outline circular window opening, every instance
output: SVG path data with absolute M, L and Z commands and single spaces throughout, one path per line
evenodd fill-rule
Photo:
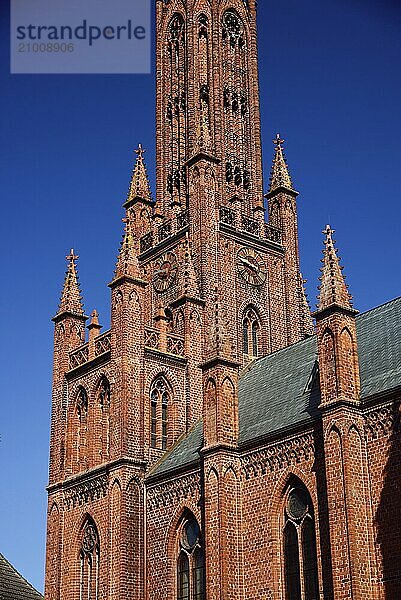
M 195 519 L 191 519 L 185 523 L 183 530 L 182 539 L 182 545 L 188 550 L 192 550 L 198 542 L 199 538 L 199 527 Z
M 299 489 L 291 490 L 287 503 L 287 513 L 289 517 L 295 520 L 299 520 L 304 517 L 308 510 L 308 503 L 307 496 L 303 490 Z

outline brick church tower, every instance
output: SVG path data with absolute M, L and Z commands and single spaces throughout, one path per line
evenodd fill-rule
M 71 250 L 55 326 L 45 600 L 227 600 L 257 598 L 301 599 L 367 597 L 370 553 L 359 551 L 365 525 L 354 526 L 347 556 L 336 559 L 330 553 L 330 544 L 341 547 L 351 525 L 337 498 L 339 464 L 325 461 L 325 452 L 336 452 L 336 437 L 324 440 L 321 432 L 336 411 L 337 420 L 363 422 L 355 318 L 331 245 L 331 230 L 327 230 L 325 263 L 315 337 L 299 265 L 296 194 L 283 153 L 283 141 L 277 136 L 265 211 L 261 153 L 255 0 L 205 1 L 156 0 L 156 200 L 152 199 L 142 148 L 139 144 L 126 202 L 123 235 L 111 288 L 111 329 L 102 333 L 97 312 L 93 310 L 87 329 L 77 272 L 77 255 Z M 309 542 L 298 563 L 289 553 L 297 549 L 296 532 Z M 368 466 L 355 463 L 353 447 L 349 444 L 343 454 L 365 478 Z M 345 561 L 355 583 L 337 584 Z M 334 347 L 340 352 L 336 376 L 332 368 Z M 270 532 L 266 540 L 259 537 L 258 521 Z M 343 528 L 336 538 L 333 528 L 338 521 Z M 350 493 L 344 482 L 343 497 Z M 358 509 L 350 502 L 351 515 Z M 286 538 L 281 546 L 281 527 Z M 253 576 L 245 575 L 250 564 Z

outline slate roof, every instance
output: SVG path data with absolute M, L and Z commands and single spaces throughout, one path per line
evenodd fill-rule
M 310 423 L 319 419 L 320 392 L 317 371 L 317 338 L 313 336 L 255 361 L 241 376 L 238 384 L 239 400 L 239 444 L 244 445 L 253 441 L 260 437 L 266 437 L 297 426 Z M 361 400 L 363 401 L 377 394 L 384 393 L 401 386 L 401 297 L 356 316 L 358 348 L 361 380 Z M 202 420 L 186 436 L 181 438 L 153 469 L 151 476 L 182 468 L 198 460 L 203 438 Z
M 15 569 L 5 558 L 1 553 L 0 555 L 0 600 L 43 600 L 43 596 L 32 587 Z

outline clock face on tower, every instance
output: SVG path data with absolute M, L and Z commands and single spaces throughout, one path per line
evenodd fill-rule
M 261 255 L 253 249 L 243 247 L 238 251 L 236 260 L 238 273 L 241 278 L 248 283 L 255 286 L 260 286 L 266 281 L 266 265 Z
M 153 283 L 154 287 L 157 292 L 163 292 L 172 284 L 176 277 L 178 269 L 177 261 L 176 257 L 172 252 L 168 252 L 160 257 L 156 262 L 153 274 Z

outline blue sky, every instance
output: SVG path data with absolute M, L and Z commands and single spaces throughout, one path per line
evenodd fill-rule
M 96 306 L 104 326 L 109 327 L 109 291 L 105 284 L 111 279 L 122 229 L 122 210 L 130 175 L 133 149 L 139 141 L 147 148 L 146 159 L 153 186 L 154 176 L 154 76 L 79 76 L 9 75 L 8 11 L 1 1 L 0 120 L 1 143 L 0 177 L 2 203 L 1 234 L 3 256 L 1 306 L 2 410 L 0 424 L 0 550 L 40 591 L 43 585 L 46 497 L 52 354 L 52 316 L 56 310 L 65 269 L 64 257 L 72 245 L 80 256 L 79 269 L 87 314 Z M 396 1 L 317 0 L 259 0 L 259 47 L 263 146 L 266 188 L 273 149 L 272 140 L 278 130 L 286 142 L 286 154 L 295 185 L 299 192 L 299 217 L 302 272 L 308 280 L 309 299 L 314 306 L 322 245 L 321 231 L 328 220 L 333 226 L 355 305 L 361 312 L 400 295 L 401 99 L 400 57 L 401 53 L 401 10 Z

